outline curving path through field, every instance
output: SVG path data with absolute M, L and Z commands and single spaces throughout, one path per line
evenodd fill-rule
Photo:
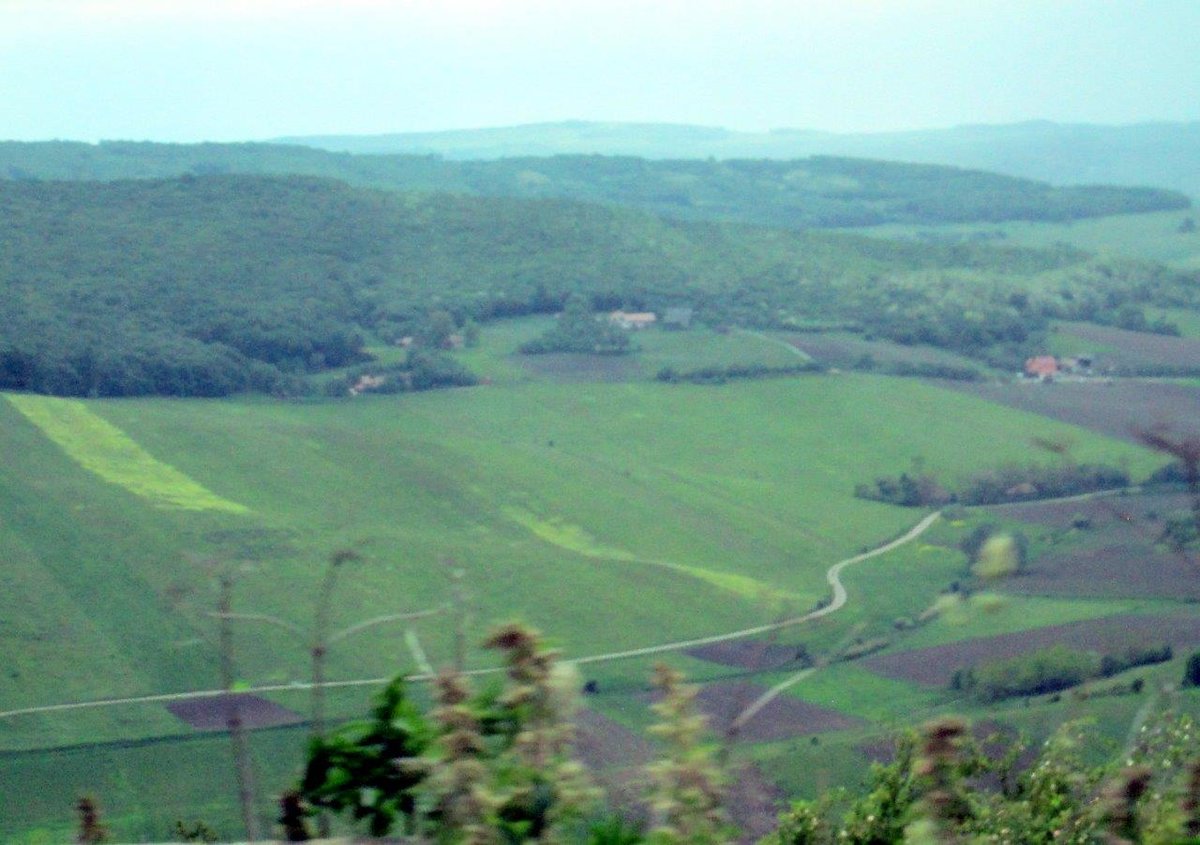
M 829 603 L 805 614 L 780 621 L 716 635 L 582 657 L 567 662 L 579 665 L 648 656 L 745 638 L 772 632 L 827 616 L 840 610 L 848 602 L 848 594 L 841 580 L 841 574 L 847 567 L 891 551 L 919 537 L 939 518 L 940 512 L 935 511 L 924 518 L 902 535 L 871 550 L 835 563 L 825 573 L 832 590 L 832 597 Z M 160 703 L 216 697 L 227 693 L 224 689 L 104 699 L 95 701 L 45 705 L 0 711 L 0 718 L 136 704 Z M 327 682 L 322 685 L 326 688 L 344 688 L 360 686 L 378 686 L 388 683 L 392 677 L 383 677 Z M 297 683 L 256 686 L 238 692 L 255 693 L 308 690 L 312 689 L 312 683 Z M 463 674 L 474 676 L 498 673 L 502 668 L 469 670 Z M 412 681 L 428 681 L 434 677 L 433 673 L 423 672 L 407 676 Z

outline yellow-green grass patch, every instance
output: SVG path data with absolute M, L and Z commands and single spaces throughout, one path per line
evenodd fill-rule
M 77 463 L 97 476 L 161 507 L 189 510 L 247 513 L 249 508 L 219 496 L 175 468 L 155 458 L 119 428 L 91 411 L 83 401 L 27 394 L 5 394 L 8 401 L 27 419 Z
M 526 510 L 510 507 L 502 509 L 505 515 L 547 543 L 586 557 L 663 567 L 685 574 L 743 598 L 776 601 L 796 599 L 795 595 L 748 576 L 675 562 L 641 558 L 628 551 L 601 543 L 583 528 L 566 522 L 560 518 L 541 519 Z

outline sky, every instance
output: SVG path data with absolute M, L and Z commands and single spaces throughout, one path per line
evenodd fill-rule
M 371 134 L 501 126 L 572 119 L 696 124 L 748 131 L 789 128 L 855 132 L 900 130 L 1041 119 L 1112 124 L 1200 120 L 1200 0 L 323 0 L 0 0 L 0 139 L 231 141 L 313 134 Z

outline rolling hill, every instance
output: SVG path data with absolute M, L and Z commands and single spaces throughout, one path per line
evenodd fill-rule
M 818 155 L 849 156 L 974 168 L 1062 185 L 1081 184 L 1153 185 L 1200 197 L 1200 123 L 1151 123 L 1115 126 L 1034 121 L 1005 125 L 969 125 L 943 129 L 847 134 L 788 129 L 756 133 L 701 126 L 571 121 L 487 129 L 363 136 L 316 136 L 281 138 L 277 141 L 353 153 L 388 154 L 435 154 L 457 159 L 488 159 L 505 157 L 596 154 L 637 156 L 654 159 L 693 158 L 747 158 L 792 159 Z

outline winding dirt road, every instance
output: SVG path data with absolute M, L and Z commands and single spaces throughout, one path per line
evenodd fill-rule
M 837 612 L 848 602 L 848 594 L 841 580 L 841 574 L 847 567 L 891 551 L 919 537 L 940 517 L 940 511 L 928 515 L 902 535 L 871 550 L 835 563 L 826 571 L 826 579 L 833 592 L 829 603 L 803 615 L 772 623 L 706 637 L 676 641 L 638 648 L 580 657 L 567 662 L 580 665 L 648 656 L 761 635 L 814 620 Z M 0 719 L 28 715 L 80 710 L 138 704 L 162 703 L 215 697 L 225 694 L 225 689 L 210 690 L 104 699 L 92 701 L 44 705 L 0 711 Z M 381 686 L 392 680 L 391 676 L 328 682 L 323 685 L 326 689 L 364 686 Z M 310 690 L 313 684 L 297 682 L 286 684 L 264 685 L 238 691 L 249 693 L 262 693 Z M 504 670 L 495 668 L 472 670 L 463 673 L 474 676 L 493 674 Z M 408 676 L 411 681 L 429 681 L 433 673 L 423 672 Z

